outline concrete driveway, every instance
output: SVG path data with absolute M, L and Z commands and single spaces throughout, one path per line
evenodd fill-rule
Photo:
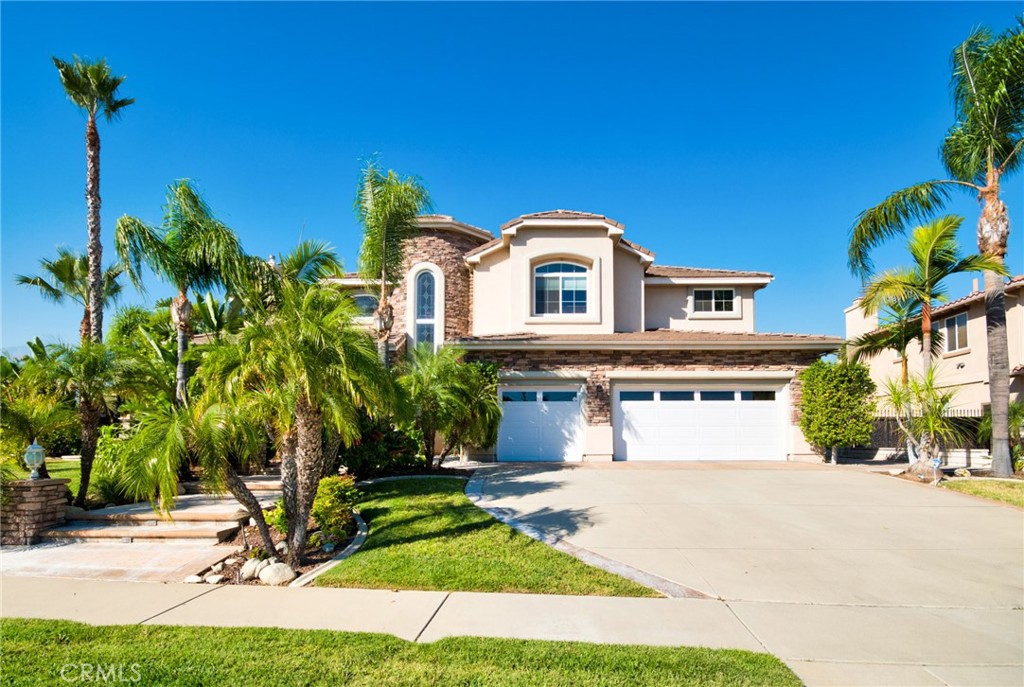
M 808 684 L 877 685 L 1024 685 L 1024 511 L 851 468 L 798 464 L 596 464 L 568 467 L 500 466 L 481 473 L 481 506 L 495 509 L 567 542 L 720 599 L 708 604 L 726 604 L 738 620 L 767 650 L 785 659 Z

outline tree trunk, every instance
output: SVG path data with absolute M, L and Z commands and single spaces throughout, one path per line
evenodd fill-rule
M 301 562 L 305 548 L 308 525 L 308 521 L 323 467 L 323 419 L 321 409 L 313 404 L 306 397 L 300 397 L 295 406 L 297 434 L 296 467 L 297 503 L 295 528 L 289 531 L 288 562 L 292 567 L 298 566 Z
M 175 401 L 178 406 L 187 406 L 187 372 L 185 362 L 185 357 L 189 341 L 191 304 L 186 290 L 181 289 L 171 304 L 171 317 L 177 333 L 177 356 Z
M 297 440 L 296 431 L 292 428 L 281 437 L 281 465 L 282 497 L 286 519 L 286 524 L 289 533 L 294 531 L 296 523 L 296 514 L 298 510 L 297 501 L 297 481 L 296 460 Z
M 102 341 L 103 301 L 102 252 L 100 211 L 101 202 L 100 191 L 100 140 L 94 115 L 90 115 L 87 124 L 86 137 L 87 171 L 86 193 L 88 238 L 87 249 L 89 273 L 89 310 L 91 314 L 90 329 L 91 339 L 96 342 Z
M 377 311 L 377 343 L 379 360 L 385 368 L 389 368 L 388 342 L 394 319 L 393 308 L 390 303 L 387 291 L 387 278 L 383 263 L 386 254 L 382 252 L 382 264 L 380 288 L 380 296 Z
M 990 397 L 992 421 L 991 468 L 993 476 L 1008 477 L 1014 472 L 1009 447 L 1009 363 L 1005 303 L 1005 283 L 1002 277 L 987 270 L 984 274 L 986 297 L 986 319 Z M 1005 258 L 1010 227 L 1008 212 L 999 197 L 999 171 L 993 170 L 988 173 L 988 184 L 982 194 L 984 204 L 978 225 L 978 243 L 981 253 L 1001 260 Z
M 264 516 L 263 510 L 258 500 L 230 464 L 226 467 L 227 487 L 235 498 L 250 514 L 255 521 L 266 551 L 271 555 L 274 550 L 274 543 Z
M 932 326 L 931 303 L 927 301 L 922 302 L 921 313 L 922 311 L 922 355 L 924 366 L 923 372 L 927 374 L 932 366 Z
M 98 427 L 100 416 L 100 409 L 87 396 L 82 396 L 79 401 L 78 412 L 81 428 L 81 436 L 80 481 L 79 490 L 74 501 L 75 506 L 84 507 L 91 477 L 91 473 L 95 457 L 98 437 Z
M 92 336 L 91 327 L 91 320 L 89 306 L 86 305 L 80 325 L 80 341 L 83 343 L 90 341 Z
M 326 432 L 327 438 L 324 449 L 324 453 L 323 470 L 320 478 L 328 477 L 335 472 L 335 468 L 337 456 L 342 444 L 342 438 L 335 430 L 330 430 Z

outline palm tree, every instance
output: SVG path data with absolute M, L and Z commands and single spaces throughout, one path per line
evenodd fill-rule
M 963 221 L 962 217 L 949 215 L 914 229 L 907 246 L 913 261 L 913 267 L 889 270 L 871 279 L 865 286 L 860 302 L 861 308 L 867 313 L 875 312 L 880 305 L 894 302 L 909 302 L 920 305 L 922 352 L 926 372 L 932 367 L 932 324 L 931 313 L 934 302 L 946 300 L 944 281 L 954 274 L 986 270 L 998 275 L 1007 275 L 1006 269 L 1001 260 L 985 255 L 973 255 L 962 258 L 955 234 Z
M 48 358 L 38 364 L 40 379 L 43 383 L 49 385 L 60 395 L 76 397 L 78 418 L 81 428 L 81 479 L 74 505 L 84 507 L 96 451 L 100 422 L 109 405 L 108 400 L 114 391 L 116 383 L 116 363 L 113 353 L 101 343 L 86 341 L 77 347 L 57 346 Z
M 264 314 L 243 330 L 241 344 L 242 356 L 238 379 L 246 381 L 257 402 L 269 410 L 278 421 L 278 436 L 281 444 L 294 444 L 294 456 L 282 449 L 282 479 L 294 485 L 294 489 L 285 489 L 285 505 L 289 526 L 289 561 L 298 565 L 304 550 L 307 522 L 325 460 L 323 441 L 325 427 L 330 427 L 347 445 L 359 438 L 359 412 L 362 407 L 374 415 L 386 413 L 393 407 L 394 391 L 390 377 L 378 361 L 372 339 L 352 323 L 357 311 L 350 298 L 333 288 L 284 281 L 275 309 Z
M 108 121 L 119 118 L 123 109 L 135 102 L 133 98 L 118 98 L 118 89 L 126 77 L 113 75 L 104 58 L 90 63 L 74 56 L 72 62 L 66 62 L 55 57 L 51 58 L 58 71 L 62 85 L 70 101 L 87 114 L 86 136 L 87 172 L 86 188 L 88 239 L 87 243 L 90 324 L 92 341 L 98 342 L 102 340 L 104 281 L 103 275 L 100 211 L 100 139 L 96 123 L 96 116 L 102 113 Z
M 80 326 L 80 339 L 84 341 L 92 338 L 89 278 L 89 260 L 87 256 L 63 247 L 58 247 L 56 259 L 40 259 L 42 276 L 16 275 L 16 282 L 21 285 L 37 287 L 44 298 L 58 304 L 68 299 L 83 307 L 83 316 Z M 102 306 L 115 302 L 122 290 L 119 278 L 123 272 L 122 268 L 117 264 L 107 267 L 102 276 Z
M 905 439 L 914 447 L 918 460 L 911 465 L 910 472 L 922 479 L 929 474 L 937 479 L 937 469 L 933 467 L 943 447 L 962 442 L 966 437 L 962 424 L 950 414 L 955 396 L 955 389 L 942 389 L 936 381 L 934 368 L 928 368 L 923 375 L 913 375 L 908 384 L 899 384 L 892 380 L 887 381 L 885 398 Z
M 168 187 L 163 224 L 160 228 L 150 226 L 141 220 L 125 215 L 117 221 L 115 244 L 122 263 L 133 283 L 141 289 L 142 266 L 146 265 L 160 278 L 171 283 L 178 291 L 171 304 L 171 315 L 177 335 L 176 403 L 183 405 L 187 403 L 187 372 L 185 358 L 190 333 L 191 311 L 190 291 L 202 291 L 219 286 L 232 286 L 243 281 L 245 268 L 249 263 L 234 232 L 216 218 L 191 181 L 185 178 Z
M 463 362 L 464 351 L 454 346 L 443 346 L 435 352 L 431 344 L 422 344 L 414 350 L 405 370 L 398 381 L 405 394 L 407 420 L 406 424 L 418 434 L 421 440 L 421 447 L 429 470 L 434 467 L 436 439 L 440 435 L 445 442 L 437 461 L 439 466 L 453 450 L 463 445 L 490 446 L 496 442 L 501 416 L 501 407 L 498 400 L 496 375 L 489 375 L 477 364 Z
M 852 229 L 849 251 L 849 264 L 854 273 L 864 276 L 871 272 L 870 250 L 890 237 L 904 233 L 911 222 L 924 220 L 945 205 L 955 189 L 976 195 L 982 204 L 977 230 L 979 252 L 1002 263 L 1006 255 L 1010 219 L 1001 197 L 1001 181 L 1021 169 L 1024 141 L 1024 22 L 1020 19 L 1017 26 L 994 38 L 986 28 L 976 30 L 952 52 L 952 87 L 956 119 L 941 147 L 941 159 L 950 178 L 931 180 L 895 192 L 878 205 L 861 213 Z M 985 278 L 990 397 L 993 412 L 992 471 L 999 476 L 1008 476 L 1012 471 L 1008 442 L 1009 366 L 1003 279 L 997 271 L 987 270 Z
M 431 201 L 428 193 L 418 178 L 412 176 L 402 177 L 390 169 L 385 173 L 375 160 L 371 159 L 366 164 L 359 181 L 355 205 L 356 213 L 365 231 L 359 258 L 359 271 L 362 277 L 370 282 L 378 281 L 378 307 L 376 312 L 378 353 L 383 364 L 388 365 L 388 340 L 394 322 L 393 311 L 389 298 L 394 285 L 400 281 L 405 259 L 406 240 L 419 232 L 416 219 L 419 214 L 430 211 Z
M 906 384 L 909 376 L 908 366 L 907 349 L 912 342 L 921 339 L 922 333 L 920 328 L 914 320 L 920 317 L 920 304 L 909 301 L 894 301 L 884 304 L 879 310 L 883 313 L 877 329 L 847 342 L 847 349 L 851 361 L 858 362 L 876 357 L 887 350 L 895 351 L 899 356 L 901 367 L 901 383 Z M 942 332 L 937 330 L 932 332 L 932 355 L 937 354 L 942 344 Z

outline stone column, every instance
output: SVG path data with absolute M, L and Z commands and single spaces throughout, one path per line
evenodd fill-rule
M 41 531 L 65 522 L 65 514 L 68 503 L 66 496 L 69 479 L 26 480 L 11 481 L 4 489 L 4 503 L 0 509 L 0 545 L 28 545 L 36 542 Z
M 584 411 L 586 423 L 584 430 L 584 460 L 588 462 L 599 462 L 613 460 L 614 441 L 611 423 L 611 390 L 609 381 L 603 372 L 592 371 L 587 379 L 584 402 Z

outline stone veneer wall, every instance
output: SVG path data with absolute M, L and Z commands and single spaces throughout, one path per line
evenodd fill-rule
M 513 370 L 519 372 L 533 372 L 567 370 L 588 370 L 584 411 L 588 426 L 611 425 L 611 396 L 607 372 L 615 370 L 646 371 L 703 371 L 726 372 L 749 371 L 794 371 L 798 373 L 820 357 L 820 353 L 812 351 L 784 350 L 733 351 L 729 350 L 646 350 L 583 351 L 579 350 L 508 350 L 504 351 L 471 351 L 467 356 L 468 360 L 496 362 L 502 370 Z M 795 378 L 790 384 L 791 420 L 793 424 L 798 424 L 801 387 L 799 379 Z
M 445 275 L 444 303 L 445 307 L 445 341 L 468 336 L 471 331 L 471 274 L 464 258 L 465 253 L 482 244 L 484 240 L 453 232 L 432 230 L 425 230 L 410 241 L 406 250 L 405 273 L 417 263 L 428 262 L 437 265 Z M 406 310 L 407 286 L 403 280 L 391 296 L 395 320 L 391 336 L 391 344 L 397 350 L 403 350 L 406 334 Z
M 47 479 L 43 480 L 19 480 L 10 482 L 4 489 L 7 503 L 0 510 L 0 545 L 28 545 L 35 542 L 40 532 L 53 526 L 64 523 L 67 504 L 67 486 L 71 480 L 65 479 Z

